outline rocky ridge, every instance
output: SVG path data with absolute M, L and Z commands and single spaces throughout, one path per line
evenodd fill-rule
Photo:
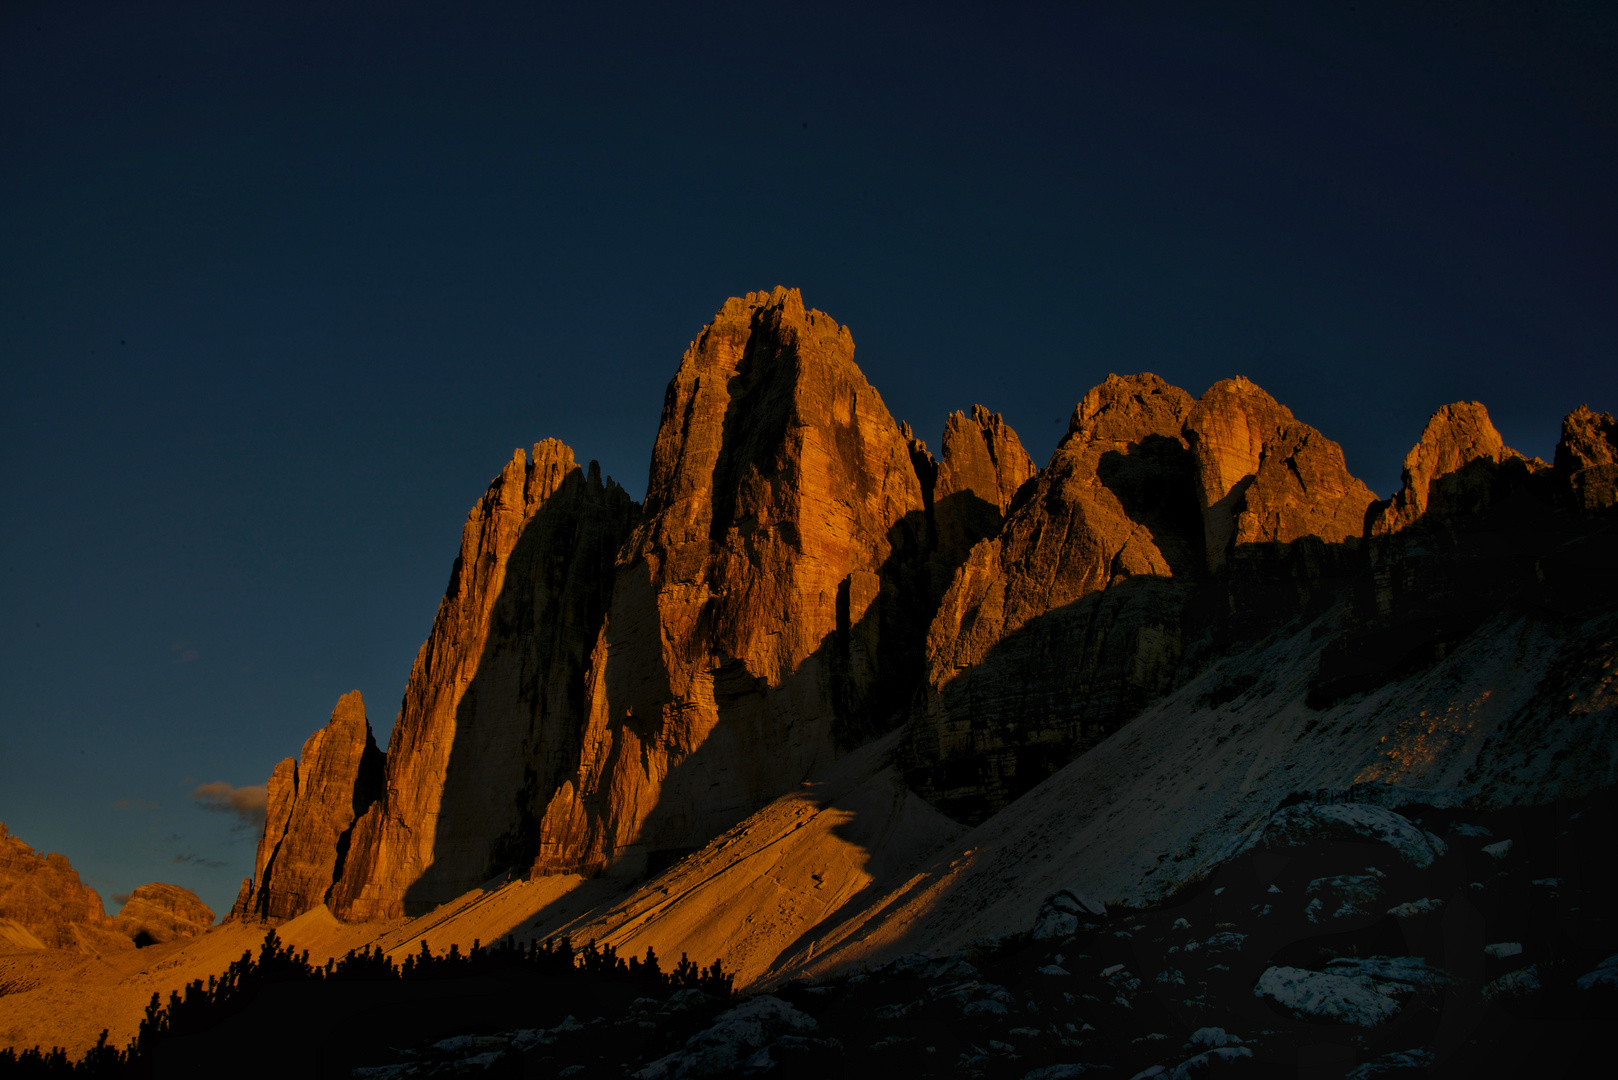
M 254 876 L 245 882 L 231 915 L 287 919 L 326 901 L 349 847 L 352 824 L 381 794 L 383 756 L 376 746 L 358 690 L 340 697 L 328 724 L 311 735 L 304 745 L 300 760 L 286 758 L 276 766 L 267 785 L 266 824 L 257 849 Z
M 214 913 L 193 893 L 181 886 L 153 883 L 137 887 L 116 917 L 108 917 L 98 892 L 82 882 L 66 857 L 57 853 L 40 854 L 0 823 L 0 950 L 68 950 L 101 956 L 204 932 L 214 923 Z
M 1218 382 L 1198 399 L 1152 375 L 1111 376 L 1083 397 L 1049 465 L 1037 470 L 1004 420 L 981 406 L 947 418 L 939 459 L 888 411 L 855 365 L 849 330 L 780 289 L 730 300 L 691 344 L 667 390 L 644 507 L 574 466 L 571 449 L 550 441 L 514 458 L 470 516 L 450 588 L 412 676 L 375 797 L 347 780 L 353 827 L 338 809 L 325 833 L 293 825 L 297 763 L 277 767 L 265 844 L 240 913 L 282 919 L 324 902 L 348 921 L 415 915 L 502 874 L 656 875 L 846 753 L 898 728 L 894 780 L 968 826 L 988 820 L 1220 660 L 1276 636 L 1307 632 L 1310 707 L 1322 708 L 1424 669 L 1507 605 L 1531 596 L 1562 603 L 1573 566 L 1606 558 L 1599 532 L 1617 470 L 1611 417 L 1570 414 L 1554 467 L 1511 452 L 1476 402 L 1440 409 L 1407 459 L 1403 489 L 1383 503 L 1347 471 L 1340 448 L 1243 377 Z M 277 885 L 275 846 L 325 853 Z M 1583 617 L 1603 603 L 1599 589 L 1572 603 Z
M 10 929 L 6 937 L 26 946 L 30 937 L 40 947 L 93 949 L 91 942 L 103 942 L 113 927 L 97 891 L 82 883 L 66 857 L 56 853 L 40 854 L 0 824 L 0 917 Z

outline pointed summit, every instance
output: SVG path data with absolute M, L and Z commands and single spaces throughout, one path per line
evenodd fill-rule
M 266 824 L 257 852 L 253 885 L 245 887 L 231 913 L 234 918 L 288 919 L 324 903 L 341 870 L 340 862 L 352 824 L 382 793 L 383 756 L 375 743 L 358 690 L 340 696 L 328 723 L 307 738 L 299 760 L 288 758 L 277 765 L 268 783 Z
M 538 819 L 576 745 L 584 714 L 585 674 L 611 586 L 614 557 L 639 510 L 618 485 L 602 480 L 596 464 L 582 470 L 569 447 L 552 438 L 534 445 L 531 457 L 519 448 L 468 516 L 446 594 L 413 668 L 389 745 L 385 793 L 357 822 L 330 904 L 340 917 L 356 921 L 422 912 L 534 857 L 538 842 Z
M 896 718 L 906 686 L 905 669 L 919 670 L 920 625 L 927 617 L 920 531 L 925 506 L 910 443 L 856 365 L 851 333 L 825 314 L 805 307 L 797 290 L 779 288 L 728 300 L 690 346 L 667 390 L 648 483 L 646 518 L 622 554 L 612 602 L 590 672 L 589 717 L 574 771 L 545 815 L 540 866 L 549 870 L 614 867 L 626 873 L 694 848 L 830 759 L 839 745 L 855 745 Z
M 1360 537 L 1366 509 L 1376 497 L 1363 483 L 1348 473 L 1340 446 L 1315 429 L 1296 420 L 1290 410 L 1243 376 L 1216 383 L 1199 399 L 1184 427 L 1196 459 L 1208 565 L 1211 570 L 1222 566 L 1240 544 L 1284 543 L 1314 535 L 1332 544 Z

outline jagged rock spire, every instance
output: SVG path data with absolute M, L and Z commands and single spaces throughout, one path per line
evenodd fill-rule
M 594 654 L 589 681 L 589 714 L 574 774 L 563 785 L 544 817 L 541 868 L 634 871 L 699 845 L 830 758 L 840 744 L 855 745 L 896 720 L 919 663 L 920 627 L 927 617 L 922 525 L 925 504 L 908 440 L 854 362 L 850 331 L 804 304 L 797 290 L 779 288 L 727 301 L 688 349 L 667 391 L 648 484 L 646 515 L 621 557 L 612 604 Z

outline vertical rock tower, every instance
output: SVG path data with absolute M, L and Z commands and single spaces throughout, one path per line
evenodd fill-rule
M 910 673 L 919 671 L 921 630 L 927 617 L 922 491 L 904 434 L 854 362 L 850 332 L 821 312 L 805 309 L 798 291 L 779 288 L 729 300 L 688 349 L 667 392 L 650 472 L 644 520 L 623 550 L 605 624 L 590 660 L 587 719 L 575 768 L 550 803 L 541 830 L 538 869 L 635 873 L 694 849 L 828 760 L 838 745 L 854 746 L 900 717 Z
M 352 826 L 381 795 L 384 761 L 367 720 L 362 697 L 357 689 L 339 698 L 327 725 L 313 733 L 303 746 L 300 760 L 286 758 L 276 766 L 268 783 L 265 827 L 258 846 L 253 879 L 246 881 L 230 916 L 287 919 L 326 902 L 350 847 Z
M 538 817 L 560 774 L 574 758 L 585 705 L 585 674 L 611 586 L 615 553 L 634 521 L 637 508 L 619 486 L 603 479 L 595 462 L 583 471 L 566 445 L 548 439 L 534 446 L 531 458 L 519 449 L 468 516 L 458 559 L 429 637 L 418 654 L 389 746 L 384 794 L 356 824 L 347 862 L 333 890 L 331 905 L 340 918 L 364 920 L 420 913 L 534 857 Z

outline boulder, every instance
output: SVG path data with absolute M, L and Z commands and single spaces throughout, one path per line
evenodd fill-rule
M 1421 829 L 1407 818 L 1383 807 L 1361 803 L 1327 804 L 1300 802 L 1282 808 L 1273 814 L 1254 841 L 1258 847 L 1275 850 L 1306 846 L 1322 842 L 1366 842 L 1386 845 L 1404 861 L 1417 868 L 1426 868 L 1443 854 L 1442 841 Z

